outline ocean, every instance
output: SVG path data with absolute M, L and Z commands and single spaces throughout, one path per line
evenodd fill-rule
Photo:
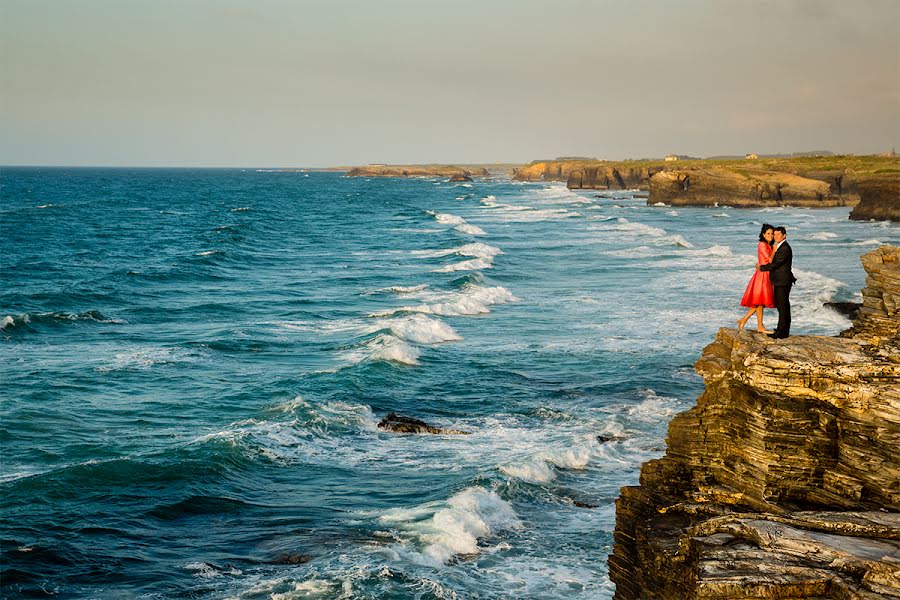
M 900 226 L 847 220 L 849 209 L 751 209 L 650 206 L 635 191 L 570 191 L 561 183 L 347 178 L 338 173 L 273 172 L 264 170 L 4 168 L 0 174 L 0 390 L 2 593 L 7 598 L 192 598 L 593 599 L 613 597 L 607 573 L 619 487 L 637 484 L 640 464 L 664 453 L 667 421 L 693 403 L 704 387 L 692 365 L 720 327 L 733 327 L 744 311 L 738 305 L 754 266 L 759 224 L 786 225 L 795 260 L 792 334 L 833 335 L 851 324 L 822 303 L 831 300 L 859 300 L 865 277 L 858 257 L 882 243 L 900 244 Z M 391 411 L 470 435 L 399 435 L 376 426 Z

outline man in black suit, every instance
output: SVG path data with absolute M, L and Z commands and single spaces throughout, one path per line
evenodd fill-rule
M 796 279 L 791 271 L 792 263 L 792 250 L 786 239 L 786 229 L 782 226 L 774 228 L 774 253 L 771 263 L 757 266 L 759 271 L 769 271 L 771 275 L 771 281 L 774 287 L 774 301 L 779 317 L 777 326 L 773 333 L 769 334 L 770 338 L 781 339 L 789 337 L 791 320 L 789 294 Z

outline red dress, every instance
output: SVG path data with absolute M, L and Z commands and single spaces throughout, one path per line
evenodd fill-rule
M 774 308 L 774 288 L 770 280 L 770 273 L 762 271 L 755 271 L 748 284 L 740 304 L 741 306 L 750 308 L 758 306 L 763 306 L 767 308 Z M 773 250 L 766 242 L 758 242 L 758 260 L 759 264 L 767 264 L 771 262 Z

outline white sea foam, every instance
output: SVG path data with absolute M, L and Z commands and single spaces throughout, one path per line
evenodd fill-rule
M 457 292 L 452 292 L 441 294 L 431 294 L 425 299 L 427 303 L 416 306 L 406 306 L 380 313 L 374 313 L 369 316 L 383 317 L 405 312 L 432 314 L 447 316 L 475 315 L 489 313 L 492 305 L 513 302 L 518 300 L 507 288 L 500 286 L 488 287 L 471 284 L 467 284 L 464 288 Z
M 858 246 L 875 245 L 879 246 L 882 245 L 882 241 L 875 239 L 870 239 L 866 240 L 852 243 L 851 245 Z
M 393 293 L 400 295 L 406 294 L 410 294 L 422 291 L 428 288 L 428 284 L 417 284 L 419 285 L 407 286 L 393 286 L 386 288 L 380 291 L 385 291 Z
M 673 415 L 678 406 L 678 402 L 676 398 L 662 396 L 652 389 L 646 389 L 641 391 L 641 395 L 644 399 L 640 403 L 630 406 L 626 411 L 629 417 L 635 420 L 649 423 L 656 422 L 667 419 Z
M 461 256 L 469 256 L 488 259 L 503 253 L 500 249 L 481 242 L 475 242 L 453 248 L 434 250 L 416 250 L 411 252 L 415 256 L 430 258 L 435 258 L 442 257 L 454 254 Z
M 500 467 L 500 471 L 508 476 L 532 483 L 545 483 L 555 478 L 555 473 L 552 466 L 562 469 L 584 469 L 590 461 L 590 451 L 586 449 L 576 449 L 568 448 L 562 450 L 542 451 L 538 455 L 523 462 L 508 464 Z
M 851 322 L 847 317 L 823 306 L 825 302 L 833 301 L 838 291 L 846 286 L 843 282 L 811 271 L 807 271 L 794 267 L 793 272 L 798 281 L 792 290 L 791 296 L 792 314 L 792 333 L 802 332 L 807 333 L 834 334 L 851 326 Z
M 533 460 L 522 463 L 506 465 L 500 467 L 500 471 L 506 475 L 531 483 L 545 483 L 551 481 L 555 476 L 551 468 L 545 461 L 539 460 Z
M 625 233 L 631 235 L 645 237 L 661 237 L 668 233 L 664 229 L 652 226 L 620 217 L 614 222 L 605 222 L 589 226 L 588 229 L 596 231 L 611 231 L 619 233 Z
M 479 236 L 486 235 L 486 232 L 481 228 L 477 226 L 467 223 L 453 227 L 456 230 L 466 234 Z
M 480 553 L 483 549 L 479 544 L 479 540 L 497 535 L 505 531 L 514 531 L 522 529 L 523 525 L 511 505 L 494 492 L 478 487 L 469 487 L 450 497 L 446 502 L 430 503 L 409 509 L 394 509 L 386 511 L 380 518 L 380 522 L 396 530 L 405 538 L 411 538 L 417 549 L 410 551 L 405 548 L 397 548 L 398 553 L 407 555 L 416 562 L 429 565 L 441 565 L 457 555 L 472 555 Z
M 824 231 L 820 231 L 822 232 L 817 232 L 800 237 L 803 239 L 817 241 L 821 241 L 833 239 L 837 237 L 837 234 L 830 232 Z
M 471 235 L 486 235 L 485 231 L 479 227 L 468 223 L 461 217 L 446 213 L 441 213 L 433 211 L 427 211 L 427 213 L 434 217 L 439 224 L 452 225 L 457 231 Z
M 113 364 L 97 367 L 95 371 L 105 372 L 130 369 L 135 370 L 146 370 L 158 365 L 170 365 L 196 362 L 201 359 L 202 353 L 195 350 L 180 348 L 152 347 L 148 348 L 138 348 L 130 351 L 117 353 Z
M 364 333 L 369 332 L 373 332 L 378 329 L 373 324 L 361 319 L 337 319 L 333 320 L 307 320 L 285 321 L 276 321 L 268 323 L 282 329 L 293 331 L 312 332 L 326 334 L 356 332 Z
M 450 272 L 472 270 L 479 270 L 492 268 L 493 265 L 491 259 L 475 258 L 450 264 L 433 270 L 433 272 Z
M 12 327 L 16 325 L 16 319 L 10 315 L 6 315 L 0 323 L 0 330 L 5 329 L 8 327 Z M 28 323 L 30 320 L 27 314 L 20 317 L 20 322 Z
M 382 320 L 377 322 L 379 326 L 389 329 L 394 335 L 407 341 L 418 344 L 436 344 L 444 342 L 461 340 L 462 338 L 454 329 L 439 319 L 430 318 L 421 314 L 415 314 L 404 317 L 387 320 Z
M 417 365 L 421 353 L 419 349 L 407 343 L 394 335 L 380 334 L 358 345 L 355 349 L 344 354 L 344 358 L 350 363 L 371 362 L 380 361 L 397 363 L 407 365 Z
M 197 256 L 208 256 L 218 254 L 222 253 L 221 252 L 220 250 L 210 250 L 208 251 L 202 251 L 195 254 Z
M 237 208 L 231 209 L 232 212 L 244 212 L 249 211 L 252 209 L 249 207 L 239 207 Z

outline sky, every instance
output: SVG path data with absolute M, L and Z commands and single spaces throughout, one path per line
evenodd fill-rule
M 278 167 L 318 167 L 375 163 L 453 163 L 522 162 L 559 156 L 585 156 L 609 159 L 660 157 L 670 153 L 698 156 L 826 150 L 867 155 L 900 148 L 900 0 L 554 0 L 403 1 L 295 0 L 0 0 L 0 165 Z

